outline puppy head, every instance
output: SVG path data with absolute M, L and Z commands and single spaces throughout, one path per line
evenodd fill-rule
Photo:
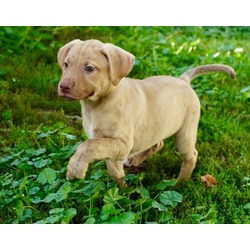
M 134 62 L 134 56 L 128 52 L 112 44 L 105 44 L 97 40 L 92 40 L 82 41 L 78 39 L 70 42 L 65 45 L 59 50 L 57 58 L 58 58 L 58 63 L 62 69 L 62 75 L 61 80 L 58 86 L 58 95 L 71 99 L 81 100 L 86 99 L 93 100 L 97 100 L 101 97 L 106 95 L 114 86 L 118 85 L 121 79 L 129 74 L 132 69 Z

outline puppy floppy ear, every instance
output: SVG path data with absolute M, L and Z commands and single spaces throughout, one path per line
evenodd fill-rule
M 58 63 L 61 68 L 63 67 L 64 60 L 67 55 L 72 47 L 76 44 L 80 42 L 82 40 L 78 39 L 76 39 L 66 44 L 62 47 L 59 50 L 57 56 Z
M 130 72 L 132 70 L 135 58 L 132 54 L 114 45 L 107 43 L 103 45 L 102 53 L 107 59 L 109 63 L 110 77 L 111 80 L 114 85 L 117 85 L 123 77 L 127 76 Z

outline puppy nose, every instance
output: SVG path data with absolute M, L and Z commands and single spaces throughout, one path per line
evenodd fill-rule
M 63 80 L 60 82 L 60 86 L 59 84 L 61 92 L 65 93 L 69 93 L 73 87 L 74 86 L 74 82 L 73 82 L 69 80 Z

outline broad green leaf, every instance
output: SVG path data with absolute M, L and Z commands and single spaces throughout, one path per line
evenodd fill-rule
M 55 197 L 56 202 L 62 201 L 63 200 L 67 198 L 67 196 L 71 189 L 71 184 L 68 182 L 67 182 L 63 184 L 60 188 L 57 193 L 57 197 Z
M 26 155 L 30 157 L 34 156 L 38 156 L 46 152 L 46 148 L 41 148 L 37 150 L 36 150 L 33 148 L 26 150 Z
M 45 169 L 39 174 L 38 179 L 39 182 L 44 185 L 44 184 L 48 183 L 51 184 L 55 181 L 56 177 L 56 173 L 54 169 L 50 168 L 47 168 Z
M 2 156 L 0 159 L 0 164 L 8 162 L 13 158 L 8 156 L 3 158 Z
M 60 159 L 66 159 L 70 157 L 76 150 L 81 143 L 82 142 L 78 142 L 78 143 L 72 146 L 73 145 L 68 145 L 63 148 L 61 148 L 62 153 L 60 153 Z
M 149 191 L 145 188 L 143 187 L 137 187 L 136 190 L 142 197 L 143 198 L 149 199 L 150 197 Z
M 39 187 L 34 187 L 30 189 L 28 193 L 29 195 L 33 195 L 37 193 L 40 189 Z
M 67 210 L 63 213 L 62 223 L 64 224 L 69 223 L 72 218 L 77 214 L 77 210 L 75 208 L 71 208 Z
M 38 138 L 42 138 L 47 137 L 54 133 L 58 131 L 59 130 L 55 130 L 53 131 L 48 131 L 44 133 L 42 133 L 38 135 Z
M 51 160 L 49 159 L 39 159 L 34 161 L 34 166 L 37 168 L 41 168 L 51 163 Z
M 162 204 L 157 202 L 158 201 L 153 201 L 152 203 L 152 207 L 155 208 L 156 208 L 160 211 L 166 211 L 166 207 Z
M 170 206 L 175 207 L 178 203 L 182 202 L 182 195 L 179 193 L 175 191 L 164 191 L 160 196 L 160 201 L 165 205 L 172 205 Z
M 46 175 L 47 181 L 50 185 L 51 184 L 55 181 L 56 177 L 56 173 L 54 169 L 50 168 L 46 168 L 44 171 L 45 175 Z
M 30 197 L 30 201 L 33 203 L 37 204 L 38 203 L 43 202 L 43 201 L 40 197 L 36 196 L 34 197 Z
M 100 181 L 99 181 L 95 183 L 93 183 L 93 192 L 91 193 L 99 193 L 100 191 L 105 189 L 105 183 Z
M 177 184 L 177 180 L 175 179 L 171 179 L 173 180 L 163 180 L 160 182 L 159 183 L 157 186 L 157 189 L 162 191 L 168 186 L 175 186 Z
M 121 222 L 124 224 L 129 224 L 133 223 L 135 218 L 135 214 L 132 212 L 128 212 L 126 213 L 121 215 L 120 218 Z
M 58 193 L 51 193 L 46 196 L 42 201 L 48 203 L 55 199 L 57 203 L 58 202 L 59 202 L 67 198 L 67 194 L 70 192 L 71 188 L 70 184 L 68 183 L 64 183 L 61 187 L 57 192 Z
M 45 172 L 44 171 L 42 172 L 38 175 L 38 182 L 42 184 L 43 185 L 47 183 L 47 178 Z
M 113 217 L 111 218 L 110 223 L 119 224 L 127 224 L 136 223 L 134 222 L 135 216 L 136 215 L 132 212 L 127 212 L 123 214 L 121 214 L 121 215 L 117 217 Z
M 66 209 L 62 208 L 56 208 L 52 209 L 48 212 L 51 214 L 57 214 L 61 213 Z
M 15 159 L 11 164 L 11 166 L 18 166 L 22 164 L 24 162 L 20 159 Z
M 104 201 L 107 205 L 108 203 L 113 204 L 117 203 L 117 201 L 123 198 L 123 197 L 118 194 L 119 190 L 117 187 L 114 187 L 108 190 L 106 196 L 105 194 L 103 201 L 104 199 Z
M 46 224 L 45 221 L 46 220 L 40 220 L 36 222 L 34 223 L 36 224 Z
M 246 209 L 250 209 L 250 203 L 248 203 L 242 208 Z
M 74 135 L 69 134 L 65 133 L 59 133 L 64 136 L 68 139 L 71 140 L 75 140 L 76 138 L 76 136 Z
M 192 214 L 191 217 L 194 218 L 194 219 L 199 221 L 203 219 L 204 218 L 203 215 L 199 214 Z
M 33 213 L 31 209 L 25 209 L 23 212 L 22 216 L 21 221 L 24 221 L 32 216 Z
M 18 166 L 17 167 L 22 170 L 30 170 L 34 167 L 32 165 L 25 163 L 23 164 L 22 164 Z
M 55 199 L 55 198 L 59 196 L 55 193 L 51 193 L 47 195 L 42 201 L 48 203 Z
M 95 218 L 91 217 L 92 218 L 88 218 L 84 224 L 94 224 L 96 220 Z
M 7 173 L 4 175 L 2 175 L 2 179 L 1 180 L 2 186 L 7 186 L 12 182 L 13 178 L 13 174 Z
M 91 179 L 98 180 L 103 176 L 103 171 L 100 169 L 98 169 L 91 177 Z
M 88 196 L 92 196 L 99 193 L 100 191 L 105 189 L 105 183 L 100 181 L 94 182 L 95 181 L 91 181 L 87 186 L 81 189 L 75 190 L 71 192 L 76 193 L 81 193 Z
M 60 188 L 58 192 L 63 193 L 67 193 L 71 190 L 71 186 L 70 182 L 67 182 L 63 184 Z
M 49 224 L 53 224 L 61 219 L 61 217 L 56 215 L 57 216 L 51 216 L 47 217 L 44 221 L 44 223 Z
M 172 218 L 173 220 L 173 213 L 171 211 L 167 211 L 167 209 L 165 212 L 161 213 L 159 218 L 161 223 L 165 223 L 171 220 Z
M 12 186 L 16 188 L 19 187 L 20 187 L 21 183 L 23 182 L 23 178 L 22 178 L 18 180 L 13 180 L 12 182 Z
M 114 205 L 115 204 L 107 203 L 109 204 L 105 204 L 102 208 L 100 217 L 102 220 L 106 220 L 111 216 L 109 215 L 114 215 L 118 214 L 121 210 L 120 209 L 116 209 Z

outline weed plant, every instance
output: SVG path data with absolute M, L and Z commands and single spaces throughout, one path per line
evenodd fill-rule
M 250 132 L 249 112 L 250 90 L 249 79 L 250 27 L 0 27 L 0 187 L 0 223 L 183 223 L 250 223 L 250 156 L 249 152 Z M 67 163 L 77 147 L 86 137 L 81 126 L 79 102 L 68 102 L 57 97 L 57 87 L 61 73 L 56 60 L 57 51 L 64 44 L 75 38 L 86 39 L 94 38 L 115 44 L 133 53 L 136 57 L 135 65 L 129 77 L 142 78 L 154 75 L 168 75 L 179 76 L 187 69 L 200 65 L 214 63 L 228 64 L 235 69 L 237 76 L 236 82 L 221 73 L 202 76 L 194 80 L 192 85 L 201 100 L 202 114 L 199 126 L 197 146 L 199 153 L 197 165 L 191 180 L 184 183 L 178 183 L 176 179 L 181 165 L 181 159 L 171 138 L 165 140 L 165 146 L 159 153 L 146 161 L 146 170 L 137 174 L 127 172 L 126 180 L 129 187 L 121 190 L 108 175 L 104 162 L 100 161 L 92 163 L 84 180 L 67 181 L 65 177 Z M 206 187 L 199 178 L 207 173 L 214 175 L 220 184 L 211 188 Z

